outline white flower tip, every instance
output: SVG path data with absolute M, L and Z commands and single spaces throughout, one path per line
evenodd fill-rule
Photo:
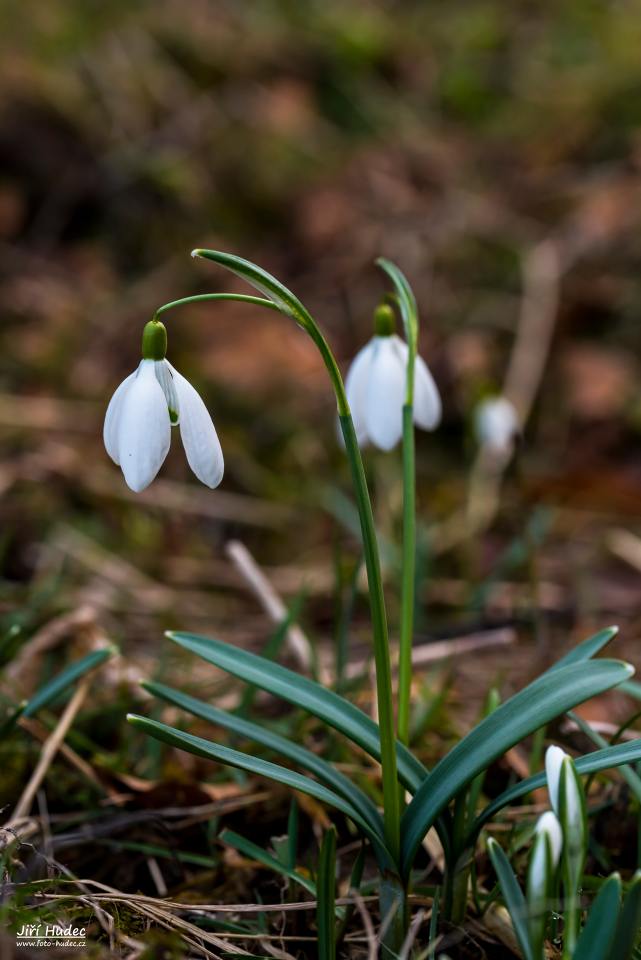
M 123 462 L 122 466 L 124 478 L 127 485 L 132 492 L 137 493 L 143 492 L 151 483 L 154 478 L 146 479 L 148 478 L 142 478 L 137 474 L 132 474 L 125 469 L 125 465 Z
M 198 258 L 202 256 L 202 249 L 200 248 L 196 248 L 192 250 L 190 254 L 192 258 Z
M 549 838 L 553 864 L 555 868 L 559 861 L 563 842 L 562 828 L 556 815 L 551 811 L 546 811 L 538 819 L 535 829 L 536 834 L 545 834 Z
M 569 756 L 563 749 L 555 745 L 548 747 L 545 756 L 545 767 L 549 793 L 552 806 L 557 814 L 558 813 L 559 797 L 559 789 L 561 769 L 564 759 Z

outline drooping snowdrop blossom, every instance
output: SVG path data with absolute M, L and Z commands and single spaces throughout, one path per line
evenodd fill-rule
M 489 398 L 482 401 L 476 410 L 475 417 L 475 431 L 479 444 L 493 453 L 499 455 L 510 455 L 520 431 L 520 426 L 517 411 L 511 402 L 505 397 L 500 396 Z
M 182 440 L 189 465 L 200 481 L 214 489 L 222 480 L 224 469 L 223 455 L 214 425 L 202 399 L 194 388 L 165 358 L 167 341 L 166 329 L 159 320 L 151 320 L 144 328 L 142 344 L 142 359 L 137 369 L 122 382 L 113 395 L 107 409 L 103 434 L 106 450 L 113 461 L 122 468 L 127 485 L 135 492 L 141 492 L 153 481 L 169 451 L 172 426 L 179 425 Z
M 407 379 L 408 346 L 394 331 L 394 315 L 390 307 L 382 304 L 375 313 L 375 335 L 357 354 L 350 367 L 345 382 L 346 392 L 359 445 L 363 447 L 370 443 L 382 450 L 389 451 L 400 441 L 402 434 L 402 411 L 405 400 Z M 434 430 L 441 420 L 441 402 L 439 393 L 431 373 L 422 358 L 417 356 L 415 361 L 413 418 L 415 425 L 425 430 Z

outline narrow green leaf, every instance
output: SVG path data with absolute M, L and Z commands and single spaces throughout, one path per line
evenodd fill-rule
M 404 874 L 408 874 L 421 841 L 440 813 L 454 796 L 492 762 L 525 737 L 566 710 L 618 684 L 631 675 L 634 668 L 620 661 L 600 660 L 567 666 L 539 678 L 500 706 L 461 740 L 436 766 L 426 778 L 403 815 L 401 826 L 402 836 L 402 867 Z
M 366 847 L 363 843 L 360 848 L 351 871 L 350 880 L 348 891 L 358 891 L 361 884 L 365 863 Z M 356 909 L 356 905 L 352 902 L 344 908 L 344 914 L 336 933 L 336 942 L 340 943 L 345 935 L 347 927 Z
M 546 672 L 548 674 L 564 667 L 574 664 L 586 661 L 596 656 L 617 634 L 619 630 L 618 626 L 610 626 L 599 631 L 573 648 L 552 665 Z
M 202 719 L 254 741 L 290 760 L 298 766 L 316 776 L 320 781 L 350 803 L 383 839 L 383 825 L 381 816 L 374 804 L 352 781 L 322 758 L 284 737 L 273 732 L 269 728 L 221 710 L 188 695 L 159 683 L 145 682 L 141 685 L 150 693 Z
M 192 256 L 208 259 L 224 267 L 249 283 L 262 294 L 274 302 L 281 311 L 290 316 L 305 329 L 309 329 L 310 321 L 309 313 L 297 297 L 277 279 L 264 269 L 245 259 L 229 253 L 204 249 L 194 249 Z
M 331 826 L 324 836 L 321 848 L 318 869 L 317 910 L 318 956 L 319 960 L 335 960 L 336 954 L 336 924 L 335 913 L 336 861 L 336 830 Z
M 95 651 L 68 666 L 37 691 L 24 708 L 23 714 L 28 717 L 33 715 L 54 700 L 67 688 L 83 676 L 104 662 L 117 652 L 117 648 L 110 646 Z
M 510 915 L 516 937 L 526 960 L 534 960 L 529 938 L 528 925 L 528 911 L 525 898 L 507 857 L 504 851 L 494 839 L 490 838 L 488 842 L 488 851 L 498 879 L 506 906 Z
M 614 941 L 611 950 L 611 956 L 617 960 L 628 960 L 631 956 L 634 948 L 638 941 L 641 934 L 641 871 L 637 871 L 630 883 L 619 918 Z
M 418 329 L 418 310 L 415 297 L 410 285 L 402 271 L 392 262 L 384 258 L 377 258 L 376 263 L 390 278 L 394 286 L 404 326 L 407 343 L 415 354 L 417 349 Z
M 127 718 L 130 723 L 156 739 L 195 755 L 229 765 L 275 781 L 306 794 L 343 812 L 354 822 L 372 843 L 381 864 L 386 863 L 394 869 L 393 861 L 378 835 L 350 803 L 318 782 L 279 765 L 243 753 L 186 733 L 168 725 L 138 715 L 128 714 Z
M 580 774 L 591 774 L 614 768 L 626 763 L 632 763 L 641 760 L 641 737 L 639 739 L 609 747 L 574 759 L 577 770 Z M 466 844 L 470 843 L 483 826 L 493 818 L 501 810 L 532 791 L 546 785 L 547 781 L 545 772 L 543 771 L 516 784 L 495 798 L 479 815 L 466 839 Z
M 619 874 L 614 873 L 604 883 L 590 910 L 587 922 L 580 936 L 572 960 L 620 960 L 621 954 L 611 953 L 611 945 L 616 932 L 620 908 L 621 892 L 621 882 Z
M 287 864 L 290 869 L 294 869 L 297 859 L 299 828 L 299 808 L 295 797 L 293 797 L 290 804 L 290 809 L 288 817 L 287 836 Z
M 223 843 L 234 848 L 247 857 L 280 874 L 297 883 L 316 898 L 316 885 L 312 880 L 286 865 L 261 847 L 231 830 L 225 829 L 220 833 L 219 838 Z
M 268 661 L 255 654 L 218 640 L 181 632 L 168 632 L 167 636 L 170 640 L 223 670 L 309 712 L 346 736 L 376 760 L 380 761 L 380 740 L 378 726 L 360 709 L 331 690 L 278 664 Z M 409 792 L 415 792 L 427 774 L 427 770 L 407 748 L 397 743 L 397 754 L 399 778 Z
M 608 741 L 595 730 L 594 730 L 590 724 L 577 714 L 572 711 L 568 711 L 568 716 L 596 746 L 602 749 L 606 749 L 609 745 Z M 638 802 L 641 806 L 641 779 L 630 765 L 621 765 L 620 773 L 627 783 Z
M 10 733 L 16 725 L 23 714 L 27 704 L 27 701 L 23 701 L 19 704 L 11 708 L 8 714 L 0 725 L 0 739 L 2 739 Z
M 641 683 L 634 681 L 626 681 L 620 685 L 619 689 L 622 691 L 638 700 L 641 700 Z

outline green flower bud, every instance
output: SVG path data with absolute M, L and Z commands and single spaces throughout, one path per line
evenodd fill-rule
M 165 359 L 167 348 L 167 333 L 164 325 L 160 320 L 153 319 L 146 324 L 143 331 L 142 342 L 142 358 L 146 360 L 152 360 L 159 361 Z
M 375 335 L 384 337 L 392 335 L 395 331 L 396 327 L 396 322 L 394 312 L 391 306 L 385 303 L 381 303 L 376 309 L 374 313 L 374 323 Z

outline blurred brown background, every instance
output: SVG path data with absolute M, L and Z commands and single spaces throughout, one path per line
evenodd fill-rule
M 552 5 L 475 0 L 460 3 L 380 2 L 68 2 L 1 3 L 4 39 L 0 70 L 0 266 L 1 608 L 5 630 L 17 621 L 28 634 L 49 617 L 87 604 L 126 654 L 158 656 L 163 626 L 199 626 L 247 642 L 265 634 L 265 618 L 223 550 L 230 537 L 243 539 L 287 601 L 307 588 L 303 619 L 315 636 L 332 636 L 335 555 L 340 570 L 356 556 L 346 468 L 336 442 L 333 401 L 312 343 L 284 319 L 237 304 L 186 308 L 169 315 L 170 360 L 200 388 L 214 416 L 226 456 L 226 480 L 213 494 L 190 476 L 177 435 L 159 479 L 143 496 L 132 496 L 101 445 L 102 417 L 112 390 L 138 362 L 141 327 L 159 304 L 178 296 L 243 286 L 188 254 L 195 245 L 227 249 L 257 261 L 294 289 L 321 322 L 343 366 L 371 333 L 371 313 L 385 287 L 372 262 L 380 254 L 396 260 L 413 284 L 422 310 L 422 350 L 444 394 L 445 422 L 434 436 L 419 436 L 419 482 L 424 580 L 420 626 L 431 639 L 516 624 L 524 637 L 577 634 L 613 618 L 628 621 L 633 638 L 641 608 L 640 323 L 641 4 L 565 1 Z M 486 392 L 501 392 L 518 342 L 521 350 L 511 390 L 523 393 L 527 423 L 519 460 L 508 468 L 498 511 L 477 536 L 466 527 L 469 475 L 476 453 L 470 425 L 475 404 Z M 393 543 L 399 531 L 399 472 L 397 456 L 368 455 L 381 531 Z M 386 563 L 390 585 L 396 573 L 393 549 Z

